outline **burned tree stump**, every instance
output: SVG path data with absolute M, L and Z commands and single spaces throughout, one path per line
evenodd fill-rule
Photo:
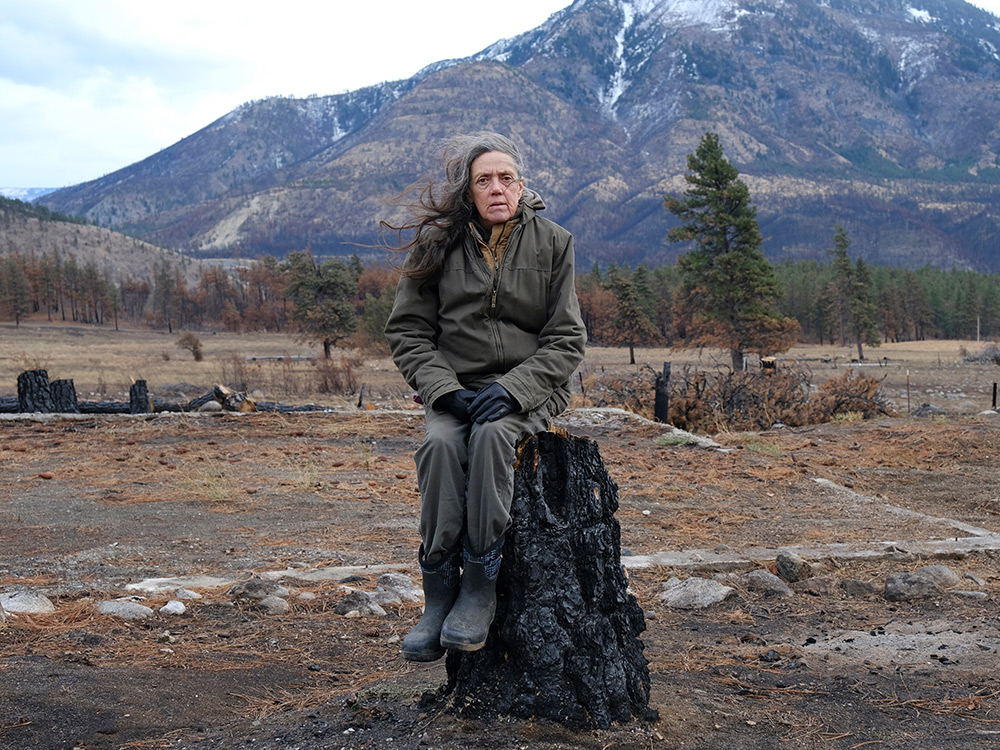
M 54 409 L 52 394 L 47 371 L 43 369 L 25 371 L 20 374 L 17 381 L 18 393 L 18 410 L 22 413 L 52 413 Z
M 134 381 L 129 390 L 129 414 L 140 414 L 152 412 L 150 396 L 148 390 L 147 381 L 143 379 Z
M 50 388 L 53 406 L 53 410 L 58 413 L 69 413 L 76 414 L 80 413 L 78 399 L 73 379 L 57 379 L 50 382 Z
M 596 442 L 542 432 L 525 443 L 515 478 L 511 528 L 507 534 L 497 588 L 497 613 L 484 649 L 473 653 L 449 652 L 447 658 L 448 689 L 453 693 L 456 707 L 468 714 L 545 718 L 572 726 L 607 727 L 612 723 L 656 716 L 648 707 L 650 684 L 648 665 L 639 635 L 645 628 L 644 616 L 635 598 L 627 592 L 627 579 L 620 561 L 620 527 L 614 515 L 618 507 L 617 486 L 606 472 Z

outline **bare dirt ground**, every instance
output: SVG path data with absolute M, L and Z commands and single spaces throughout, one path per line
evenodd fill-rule
M 993 371 L 961 369 L 946 355 L 955 377 L 919 391 L 944 405 L 970 402 L 951 417 L 901 418 L 711 436 L 723 449 L 676 443 L 667 427 L 619 414 L 576 410 L 562 420 L 571 433 L 595 439 L 620 492 L 623 559 L 648 624 L 643 638 L 652 676 L 651 704 L 661 719 L 598 730 L 573 729 L 542 721 L 463 718 L 437 690 L 446 681 L 443 662 L 417 666 L 399 658 L 399 641 L 420 615 L 417 603 L 390 608 L 385 618 L 347 618 L 334 612 L 343 583 L 370 590 L 386 565 L 416 577 L 417 505 L 412 455 L 423 433 L 420 411 L 396 407 L 309 414 L 167 415 L 134 418 L 14 419 L 0 421 L 0 592 L 29 588 L 48 594 L 58 609 L 51 615 L 22 616 L 0 625 L 0 748 L 155 749 L 300 748 L 707 749 L 824 748 L 995 748 L 1000 734 L 1000 692 L 995 675 L 1000 645 L 1000 572 L 992 534 L 1000 533 L 1000 416 L 979 413 Z M 832 581 L 871 582 L 871 592 L 833 587 L 772 600 L 747 591 L 703 611 L 671 610 L 657 596 L 666 579 L 767 566 L 780 548 L 807 547 Z M 157 576 L 214 576 L 217 585 L 190 585 L 203 595 L 181 616 L 130 622 L 98 614 L 93 602 L 130 595 L 129 585 Z M 985 600 L 945 595 L 915 602 L 889 603 L 880 593 L 886 574 L 914 569 L 938 561 L 972 577 Z M 289 614 L 269 615 L 231 604 L 225 583 L 272 573 L 293 590 Z M 923 558 L 928 540 L 951 541 L 944 558 Z M 147 593 L 145 603 L 157 610 L 169 597 Z M 891 394 L 898 406 L 905 386 L 900 377 Z

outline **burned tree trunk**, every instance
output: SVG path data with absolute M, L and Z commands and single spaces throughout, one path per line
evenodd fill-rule
M 80 413 L 77 395 L 73 379 L 58 379 L 51 381 L 50 388 L 54 411 L 58 413 L 71 413 L 75 414 Z
M 671 362 L 664 362 L 662 374 L 657 374 L 655 380 L 655 388 L 654 417 L 656 421 L 663 423 L 669 423 L 669 385 L 671 369 Z
M 574 726 L 608 727 L 613 723 L 656 714 L 648 708 L 650 685 L 648 665 L 639 635 L 645 628 L 643 613 L 634 597 L 627 592 L 627 579 L 620 561 L 620 527 L 614 515 L 618 507 L 617 487 L 603 465 L 596 442 L 544 432 L 526 442 L 516 474 L 512 510 L 513 525 L 507 535 L 497 589 L 497 613 L 484 649 L 474 653 L 450 652 L 447 657 L 448 688 L 453 691 L 456 705 L 466 713 L 545 718 Z
M 151 409 L 150 405 L 151 403 L 146 380 L 137 380 L 130 386 L 129 399 L 129 414 L 138 414 L 149 413 Z
M 18 391 L 18 410 L 22 413 L 50 413 L 54 412 L 52 394 L 47 371 L 43 369 L 23 371 L 18 377 L 17 383 Z

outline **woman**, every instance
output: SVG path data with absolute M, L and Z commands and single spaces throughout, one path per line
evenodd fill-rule
M 569 405 L 569 379 L 583 357 L 586 336 L 576 295 L 573 239 L 565 229 L 537 214 L 545 207 L 539 196 L 524 186 L 522 158 L 516 146 L 503 135 L 486 132 L 454 137 L 445 149 L 445 184 L 426 186 L 414 219 L 397 230 L 415 233 L 402 249 L 409 251 L 385 333 L 398 369 L 426 406 L 426 435 L 415 456 L 421 501 L 420 558 L 426 609 L 418 625 L 403 640 L 403 655 L 413 661 L 432 661 L 449 649 L 473 651 L 484 646 L 495 611 L 495 585 L 512 498 L 515 449 L 520 439 L 546 429 L 551 418 Z

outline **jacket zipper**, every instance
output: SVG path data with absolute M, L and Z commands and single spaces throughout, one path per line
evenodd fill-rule
M 495 253 L 493 256 L 493 272 L 492 289 L 490 310 L 491 314 L 495 314 L 496 308 L 499 285 L 501 266 L 500 259 Z M 505 261 L 510 257 L 523 230 L 523 220 L 522 223 L 515 227 L 508 238 L 503 255 Z

